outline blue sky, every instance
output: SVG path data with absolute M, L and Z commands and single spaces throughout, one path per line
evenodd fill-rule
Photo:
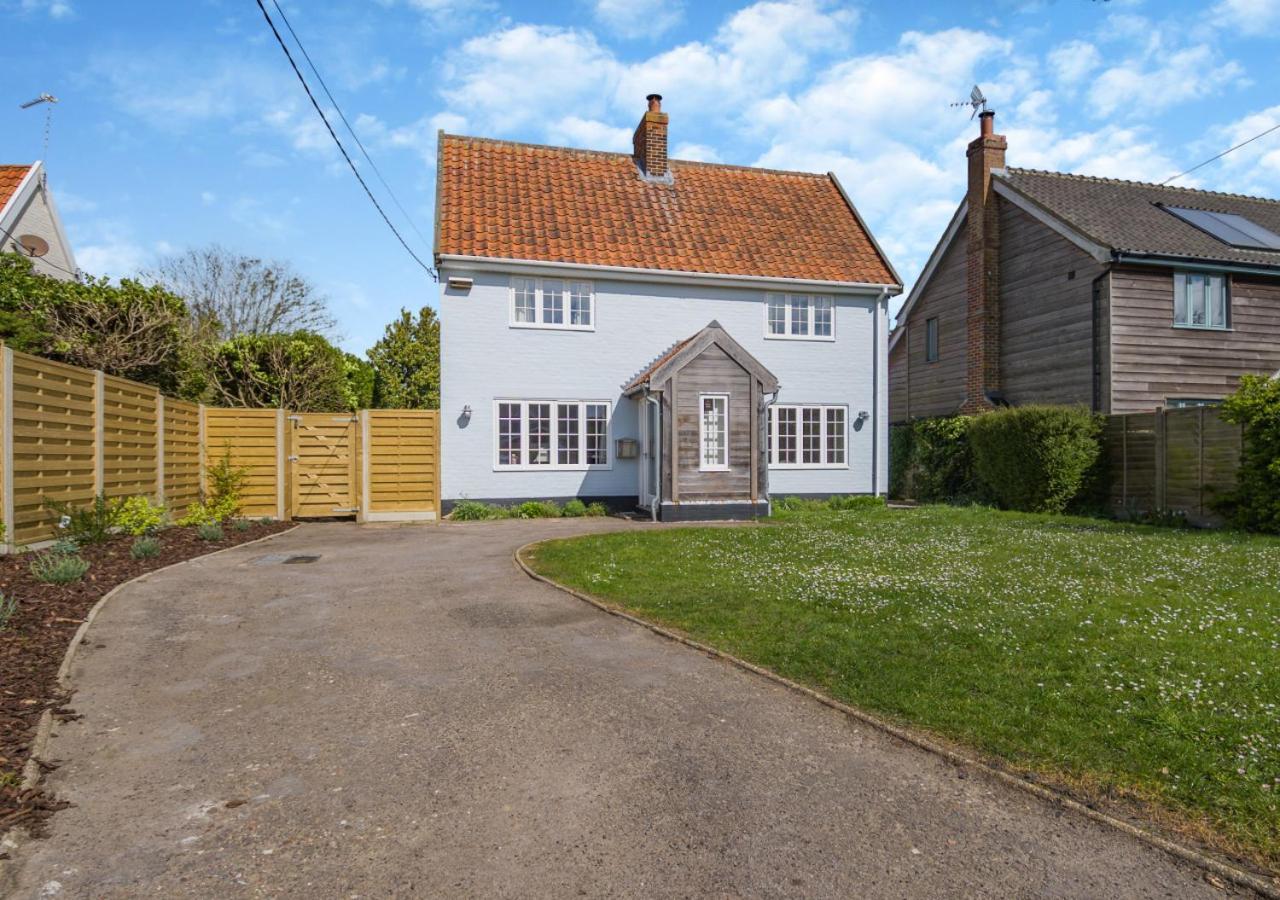
M 811 0 L 721 3 L 674 0 L 568 0 L 558 3 L 510 3 L 493 0 L 288 0 L 283 6 L 343 108 L 426 241 L 387 203 L 410 244 L 426 259 L 430 251 L 436 130 L 623 151 L 649 91 L 665 95 L 674 157 L 837 173 L 909 285 L 963 193 L 963 148 L 976 129 L 965 110 L 948 108 L 978 81 L 991 100 L 1013 165 L 1159 181 L 1280 120 L 1280 1 L 903 0 L 857 4 Z M 48 159 L 51 183 L 83 269 L 125 276 L 170 250 L 216 241 L 236 250 L 289 260 L 327 292 L 340 323 L 338 339 L 353 352 L 365 349 L 400 308 L 434 303 L 435 289 L 383 225 L 334 150 L 252 0 L 0 0 L 6 73 L 0 93 L 0 162 L 26 162 L 40 156 L 45 113 L 16 107 L 45 90 L 58 95 Z M 1194 186 L 1280 197 L 1279 131 L 1180 182 Z

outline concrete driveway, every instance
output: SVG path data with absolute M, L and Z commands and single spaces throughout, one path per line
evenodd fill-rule
M 537 537 L 639 525 L 569 520 L 392 528 L 323 523 L 155 577 L 118 595 L 94 625 L 75 667 L 77 721 L 58 727 L 50 755 L 64 761 L 50 782 L 74 806 L 52 818 L 52 835 L 21 850 L 17 896 L 459 896 L 1222 897 L 1198 872 L 1143 844 L 911 748 L 780 687 L 619 620 L 522 575 L 511 562 L 513 548 Z M 283 565 L 281 554 L 319 554 L 312 565 Z

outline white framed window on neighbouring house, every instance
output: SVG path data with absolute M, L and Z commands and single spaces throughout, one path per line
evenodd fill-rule
M 509 324 L 513 327 L 573 330 L 594 330 L 594 292 L 591 282 L 559 279 L 543 279 L 528 277 L 512 277 L 511 282 Z
M 847 468 L 847 407 L 832 405 L 775 405 L 769 408 L 767 440 L 769 464 L 771 468 Z
M 766 295 L 765 312 L 765 337 L 771 339 L 815 340 L 824 341 L 834 340 L 835 322 L 834 302 L 831 296 L 800 294 L 770 293 Z
M 700 413 L 699 446 L 700 450 L 699 469 L 703 471 L 727 471 L 729 467 L 729 397 L 725 394 L 701 394 L 700 399 Z
M 1192 272 L 1174 272 L 1174 327 L 1214 329 L 1224 330 L 1229 328 L 1230 313 L 1227 280 L 1223 274 Z
M 495 470 L 578 470 L 610 468 L 609 443 L 611 403 L 606 401 L 554 400 L 499 400 L 494 403 Z

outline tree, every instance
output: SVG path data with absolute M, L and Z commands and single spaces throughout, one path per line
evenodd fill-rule
M 388 325 L 383 337 L 367 352 L 374 371 L 373 405 L 378 408 L 409 408 L 438 409 L 440 400 L 440 325 L 433 308 L 423 307 L 416 318 L 404 308 L 397 319 Z
M 33 272 L 30 261 L 13 253 L 0 256 L 0 335 L 16 349 L 151 384 L 166 392 L 187 394 L 193 381 L 188 311 L 182 299 L 159 286 L 146 286 L 128 278 L 113 286 L 106 278 L 67 281 L 50 278 Z
M 206 368 L 212 401 L 220 405 L 235 407 L 272 407 L 303 411 L 342 411 L 358 409 L 367 398 L 368 372 L 365 364 L 334 346 L 323 335 L 302 331 L 287 334 L 243 334 L 214 345 L 209 353 Z M 362 397 L 361 380 L 366 386 Z
M 229 340 L 240 336 L 301 332 L 328 333 L 334 326 L 326 300 L 309 281 L 297 273 L 286 263 L 237 254 L 217 244 L 193 248 L 163 260 L 143 276 L 185 298 L 198 327 L 208 328 L 218 340 Z

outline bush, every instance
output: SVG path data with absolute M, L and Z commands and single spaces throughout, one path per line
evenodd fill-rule
M 523 519 L 560 517 L 561 513 L 560 507 L 552 501 L 544 501 L 533 500 L 523 502 L 514 508 L 512 512 L 514 517 Z
M 609 515 L 609 510 L 607 504 L 597 501 L 587 505 L 585 514 L 589 517 L 604 517 Z
M 1261 532 L 1280 533 L 1280 378 L 1246 375 L 1242 379 L 1236 392 L 1225 399 L 1221 409 L 1222 418 L 1228 422 L 1241 425 L 1244 431 L 1244 447 L 1235 490 L 1223 495 L 1215 505 L 1234 526 Z
M 0 630 L 3 630 L 17 610 L 17 598 L 0 594 Z
M 49 500 L 45 505 L 63 518 L 60 524 L 65 536 L 82 546 L 101 543 L 108 539 L 117 523 L 117 504 L 107 499 L 104 493 L 98 493 L 90 506 L 75 508 L 64 502 Z
M 828 508 L 823 500 L 803 498 L 791 495 L 779 498 L 772 501 L 773 512 L 791 513 L 805 511 L 815 511 Z
M 969 439 L 970 416 L 955 416 L 920 420 L 911 424 L 910 451 L 910 482 L 915 499 L 926 503 L 949 502 L 962 502 L 975 499 L 978 494 Z
M 154 504 L 146 495 L 135 495 L 127 498 L 118 505 L 116 512 L 116 524 L 119 529 L 130 535 L 137 536 L 152 533 L 162 527 L 167 515 L 166 510 L 162 505 Z
M 197 529 L 197 535 L 201 540 L 210 541 L 220 541 L 224 539 L 224 534 L 220 525 L 215 523 L 208 523 L 200 525 Z
M 891 426 L 889 434 L 889 496 L 898 499 L 910 496 L 911 488 L 910 474 L 912 461 L 913 424 Z
M 135 539 L 131 546 L 130 551 L 131 556 L 136 560 L 151 558 L 159 554 L 161 548 L 161 544 L 159 540 L 153 537 L 147 536 L 143 536 Z
M 247 532 L 252 526 L 252 522 L 246 519 L 236 519 L 233 525 L 233 529 L 238 532 Z
M 1053 406 L 1027 406 L 994 411 L 974 418 L 969 422 L 968 430 L 974 469 L 983 484 L 1004 508 L 1033 512 L 1062 513 L 1080 493 L 1101 452 L 1101 419 L 1083 407 Z
M 37 580 L 47 583 L 58 584 L 66 584 L 79 581 L 89 569 L 90 564 L 78 556 L 51 552 L 46 552 L 35 555 L 30 564 L 30 571 Z
M 476 521 L 494 518 L 494 507 L 477 501 L 469 500 L 462 500 L 455 505 L 450 513 L 450 518 L 459 521 Z
M 566 517 L 584 517 L 587 513 L 587 507 L 585 503 L 579 499 L 575 498 L 566 502 L 561 510 L 561 516 Z
M 75 555 L 79 553 L 80 547 L 76 541 L 69 538 L 62 538 L 54 542 L 50 549 L 51 552 L 66 555 Z
M 836 495 L 831 497 L 826 501 L 826 505 L 829 509 L 839 511 L 874 508 L 880 508 L 885 506 L 885 501 L 883 497 L 871 495 Z

